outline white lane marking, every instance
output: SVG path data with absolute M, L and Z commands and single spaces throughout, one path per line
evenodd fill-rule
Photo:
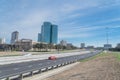
M 12 70 L 18 70 L 20 68 L 15 68 Z
M 1 71 L 0 71 L 1 74 L 3 72 Z

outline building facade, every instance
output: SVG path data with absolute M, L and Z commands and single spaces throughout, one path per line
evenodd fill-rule
M 13 44 L 17 41 L 18 41 L 19 32 L 18 31 L 14 31 L 13 33 L 12 31 L 11 38 L 11 44 Z
M 56 25 L 54 25 L 49 22 L 44 22 L 42 26 L 41 27 L 41 35 L 38 37 L 39 39 L 38 38 L 39 42 L 49 43 L 53 44 L 57 44 L 58 36 L 58 26 Z
M 86 49 L 94 49 L 94 46 L 90 45 L 91 46 L 87 46 Z
M 65 46 L 67 46 L 67 41 L 61 40 L 60 43 L 60 45 Z
M 118 43 L 116 47 L 116 48 L 120 48 L 120 43 Z
M 31 49 L 32 49 L 32 40 L 30 39 L 22 39 L 20 40 L 15 42 L 15 45 L 18 46 L 19 46 L 19 50 L 23 50 L 27 51 Z
M 81 47 L 82 49 L 85 48 L 85 43 L 81 43 Z
M 0 44 L 5 44 L 5 38 L 0 38 Z
M 57 44 L 58 36 L 58 26 L 57 25 L 53 25 L 52 24 L 51 29 L 50 42 L 50 43 L 55 44 Z
M 104 49 L 107 50 L 113 47 L 112 46 L 111 44 L 110 44 L 104 44 Z
M 41 33 L 38 33 L 38 42 L 41 42 L 42 37 L 41 39 Z

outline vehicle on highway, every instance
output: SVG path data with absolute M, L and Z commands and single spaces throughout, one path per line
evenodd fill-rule
M 56 56 L 51 56 L 47 58 L 50 60 L 56 60 L 57 59 Z

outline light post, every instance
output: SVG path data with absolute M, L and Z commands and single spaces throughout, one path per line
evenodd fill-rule
M 106 49 L 106 53 L 108 53 L 109 48 L 108 44 L 109 45 L 108 33 L 108 27 L 106 27 L 106 40 L 107 44 Z

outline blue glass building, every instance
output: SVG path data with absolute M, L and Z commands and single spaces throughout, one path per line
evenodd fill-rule
M 53 25 L 49 22 L 44 22 L 42 26 L 41 27 L 41 38 L 39 37 L 37 37 L 41 39 L 40 40 L 39 42 L 43 42 L 48 43 L 57 44 L 58 36 L 58 26 L 57 25 Z
M 41 39 L 41 33 L 38 33 L 38 42 L 41 42 L 42 37 Z
M 50 41 L 52 44 L 57 43 L 58 37 L 58 26 L 56 25 L 52 25 L 51 29 L 52 27 L 51 32 L 51 41 Z

